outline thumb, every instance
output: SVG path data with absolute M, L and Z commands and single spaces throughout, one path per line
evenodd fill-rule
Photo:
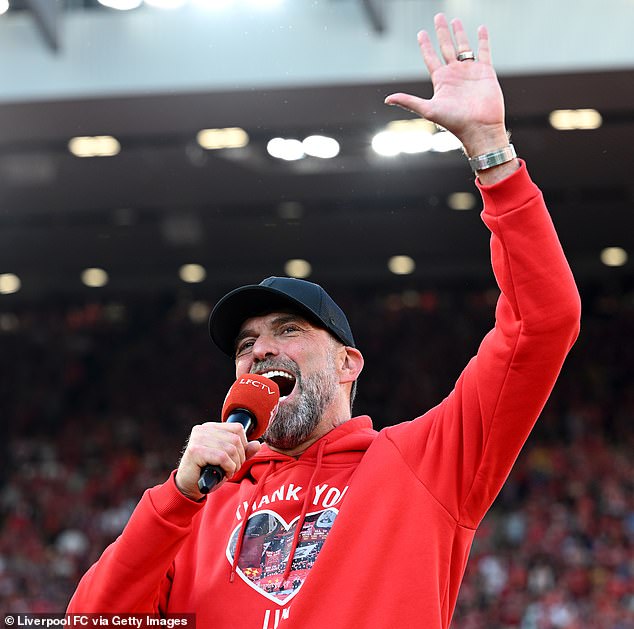
M 430 109 L 428 100 L 413 95 L 402 93 L 396 93 L 387 96 L 385 99 L 385 104 L 393 106 L 398 106 L 406 110 L 417 114 L 425 118 Z
M 249 441 L 245 449 L 246 460 L 258 453 L 262 446 L 261 442 L 257 441 Z

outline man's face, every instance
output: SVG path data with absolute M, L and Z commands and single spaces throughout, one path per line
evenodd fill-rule
M 236 342 L 236 377 L 249 373 L 263 374 L 276 382 L 280 389 L 280 403 L 278 412 L 263 437 L 269 445 L 281 450 L 293 450 L 303 443 L 316 429 L 339 389 L 339 379 L 336 363 L 337 343 L 328 332 L 315 326 L 299 315 L 289 313 L 278 312 L 248 319 L 242 326 Z

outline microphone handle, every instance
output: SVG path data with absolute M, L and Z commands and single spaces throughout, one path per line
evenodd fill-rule
M 218 465 L 206 465 L 201 471 L 198 483 L 199 491 L 203 494 L 207 494 L 219 483 L 224 479 L 225 475 L 224 469 Z M 238 423 L 243 426 L 248 437 L 253 430 L 256 424 L 254 415 L 249 411 L 245 409 L 236 409 L 230 413 L 226 421 L 229 423 Z

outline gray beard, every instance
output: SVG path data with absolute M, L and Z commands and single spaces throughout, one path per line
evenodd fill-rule
M 313 432 L 320 422 L 325 410 L 336 395 L 338 383 L 333 356 L 331 354 L 328 368 L 305 378 L 301 375 L 298 365 L 290 359 L 266 359 L 252 366 L 252 371 L 259 371 L 275 369 L 283 369 L 293 374 L 296 379 L 296 395 L 294 400 L 285 402 L 281 404 L 276 415 L 269 425 L 263 436 L 265 442 L 276 449 L 285 450 L 291 450 L 302 444 Z

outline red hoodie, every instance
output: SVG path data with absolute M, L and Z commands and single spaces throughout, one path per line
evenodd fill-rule
M 266 445 L 230 480 L 200 503 L 185 498 L 172 480 L 146 491 L 124 531 L 83 578 L 69 606 L 69 613 L 195 612 L 198 628 L 284 629 L 448 627 L 476 528 L 496 497 L 551 390 L 566 355 L 578 333 L 580 299 L 541 195 L 522 166 L 517 172 L 495 186 L 480 186 L 486 206 L 481 216 L 492 232 L 492 263 L 502 292 L 496 311 L 496 323 L 446 399 L 418 419 L 375 432 L 368 417 L 355 417 L 323 437 L 297 459 L 273 452 Z

